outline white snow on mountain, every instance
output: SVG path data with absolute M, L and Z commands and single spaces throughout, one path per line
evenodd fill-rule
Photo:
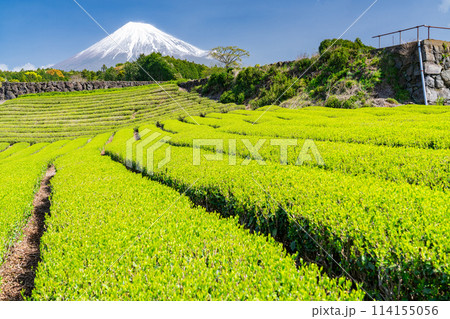
M 140 54 L 150 54 L 154 52 L 158 52 L 165 56 L 172 56 L 176 58 L 183 59 L 199 63 L 210 64 L 211 60 L 208 57 L 208 52 L 176 38 L 164 32 L 149 24 L 134 22 L 130 22 L 125 25 L 109 36 L 71 58 L 55 65 L 54 68 L 65 70 L 81 70 L 86 69 L 95 71 L 100 69 L 104 64 L 108 67 L 128 61 L 133 61 L 138 58 Z

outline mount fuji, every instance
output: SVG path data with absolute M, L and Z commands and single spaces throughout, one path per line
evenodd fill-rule
M 79 71 L 86 69 L 95 71 L 100 70 L 104 64 L 108 67 L 114 66 L 118 63 L 123 63 L 129 61 L 133 61 L 138 58 L 141 53 L 147 55 L 157 51 L 164 56 L 169 56 L 190 61 L 209 65 L 212 61 L 208 56 L 208 51 L 202 50 L 190 44 L 176 38 L 164 32 L 149 24 L 134 22 L 129 22 L 112 34 L 87 49 L 68 59 L 53 66 L 53 68 L 69 71 L 72 70 Z

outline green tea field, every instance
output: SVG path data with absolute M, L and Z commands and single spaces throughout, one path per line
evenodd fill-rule
M 0 105 L 0 251 L 1 300 L 283 300 L 351 301 L 356 300 L 449 300 L 450 290 L 450 106 L 407 105 L 391 108 L 333 109 L 322 107 L 308 107 L 298 110 L 269 106 L 252 111 L 233 104 L 223 104 L 179 90 L 174 83 L 128 89 L 24 96 Z M 28 252 L 17 248 L 28 238 L 30 220 L 36 212 L 35 197 L 43 192 L 41 182 L 50 168 L 55 171 L 48 185 L 49 208 L 42 216 L 41 233 L 34 240 L 38 254 L 34 267 L 26 274 L 14 273 L 14 261 Z
M 219 104 L 208 99 L 202 98 L 197 95 L 181 92 L 176 84 L 165 84 L 160 86 L 154 85 L 130 88 L 75 92 L 76 93 L 52 93 L 24 96 L 17 99 L 11 100 L 0 106 L 0 143 L 6 142 L 10 143 L 23 142 L 33 143 L 42 142 L 51 142 L 66 138 L 76 138 L 82 136 L 93 136 L 106 131 L 169 118 L 185 117 L 191 115 L 197 115 L 215 111 L 228 110 L 238 106 Z

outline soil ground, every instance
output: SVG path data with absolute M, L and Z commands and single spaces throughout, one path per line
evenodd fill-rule
M 23 235 L 22 240 L 16 243 L 10 250 L 5 262 L 0 268 L 0 275 L 2 282 L 0 289 L 0 300 L 5 301 L 19 301 L 24 299 L 23 296 L 30 296 L 34 287 L 34 283 L 37 267 L 40 260 L 40 244 L 41 238 L 45 230 L 45 221 L 46 217 L 50 212 L 50 202 L 49 198 L 51 193 L 50 179 L 56 174 L 55 168 L 51 165 L 48 169 L 41 183 L 39 190 L 35 196 L 33 203 L 34 208 L 33 213 L 23 231 Z

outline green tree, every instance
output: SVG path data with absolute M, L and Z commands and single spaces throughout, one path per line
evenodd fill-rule
M 160 53 L 153 53 L 147 56 L 141 55 L 136 62 L 143 68 L 139 68 L 137 80 L 142 81 L 147 81 L 151 80 L 150 76 L 157 81 L 168 81 L 176 79 L 176 72 L 165 60 Z
M 242 62 L 242 57 L 248 57 L 251 55 L 248 51 L 241 49 L 236 46 L 231 46 L 223 47 L 219 46 L 219 47 L 214 48 L 209 52 L 209 56 L 210 56 L 221 63 L 227 68 L 234 67 L 238 67 Z
M 90 71 L 85 69 L 81 72 L 81 76 L 88 81 L 92 81 L 96 79 L 96 72 L 92 71 Z
M 24 74 L 26 78 L 26 82 L 38 82 L 42 81 L 42 76 L 37 74 L 37 73 L 33 71 L 28 71 L 30 72 L 25 72 Z
M 139 67 L 136 63 L 126 62 L 123 69 L 125 73 L 125 80 L 128 81 L 134 81 L 138 79 L 139 71 Z
M 118 71 L 113 67 L 109 67 L 104 73 L 104 80 L 107 81 L 116 81 L 117 79 Z

